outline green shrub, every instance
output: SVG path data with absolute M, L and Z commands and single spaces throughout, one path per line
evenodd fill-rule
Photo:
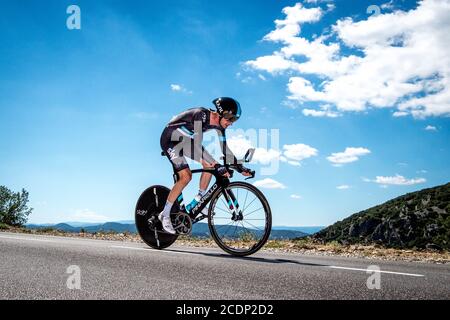
M 0 223 L 0 230 L 8 230 L 9 228 L 9 226 L 1 222 Z
M 24 189 L 20 192 L 15 193 L 10 190 L 4 186 L 0 186 L 0 222 L 12 226 L 20 226 L 24 225 L 27 221 L 29 214 L 34 210 L 27 207 L 29 193 Z

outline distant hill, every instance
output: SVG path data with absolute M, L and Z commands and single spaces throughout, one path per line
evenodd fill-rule
M 26 226 L 31 229 L 35 229 L 50 228 L 67 232 L 78 233 L 82 230 L 88 233 L 100 232 L 137 233 L 136 227 L 134 223 L 129 223 L 127 224 L 115 222 L 106 222 L 108 223 L 93 225 L 89 224 L 83 226 L 79 223 L 72 223 L 77 226 L 70 225 L 67 223 L 61 223 L 54 225 L 47 225 L 49 224 L 41 225 L 30 224 Z M 270 239 L 290 239 L 306 237 L 308 234 L 297 230 L 281 229 L 275 229 L 277 230 L 272 230 Z M 210 235 L 208 225 L 205 223 L 198 223 L 193 226 L 192 235 L 198 237 L 209 237 Z M 244 229 L 240 227 L 236 229 L 229 229 L 230 237 L 232 233 L 238 234 Z
M 450 183 L 447 184 L 407 194 L 394 199 L 382 204 L 355 214 L 320 231 L 313 238 L 324 241 L 337 241 L 343 243 L 378 243 L 389 247 L 402 248 L 413 248 L 438 247 L 450 250 Z
M 67 224 L 73 227 L 80 227 L 95 226 L 101 224 L 100 222 L 95 223 L 89 222 L 63 222 L 61 223 Z M 117 222 L 121 223 L 120 221 Z
M 283 230 L 300 231 L 306 234 L 311 235 L 316 233 L 326 228 L 325 226 L 317 226 L 305 227 L 285 226 L 274 226 L 273 225 L 272 230 Z
M 31 229 L 37 229 L 50 228 L 67 232 L 79 233 L 83 230 L 88 233 L 101 232 L 113 232 L 122 233 L 126 232 L 131 233 L 138 233 L 134 224 L 125 224 L 114 222 L 108 222 L 103 224 L 89 224 L 73 223 L 77 226 L 70 225 L 67 223 L 61 223 L 53 225 L 47 225 L 49 224 L 41 225 L 31 224 L 25 225 Z

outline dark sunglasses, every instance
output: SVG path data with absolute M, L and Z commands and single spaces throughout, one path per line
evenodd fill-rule
M 230 121 L 233 122 L 237 121 L 240 118 L 238 117 L 237 116 L 233 114 L 228 112 L 224 112 L 223 114 L 223 118 L 225 118 L 225 119 Z

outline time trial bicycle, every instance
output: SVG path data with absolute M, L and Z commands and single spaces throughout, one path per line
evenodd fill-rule
M 193 225 L 207 218 L 209 233 L 220 248 L 233 256 L 248 256 L 262 248 L 269 238 L 271 232 L 272 222 L 271 210 L 268 202 L 262 192 L 252 184 L 242 181 L 230 182 L 230 179 L 219 174 L 215 168 L 191 170 L 193 174 L 205 172 L 211 173 L 215 177 L 216 181 L 194 207 L 184 206 L 183 193 L 178 197 L 177 201 L 173 204 L 170 217 L 176 234 L 170 234 L 164 231 L 158 215 L 163 209 L 170 191 L 166 186 L 155 185 L 148 188 L 143 192 L 138 200 L 135 210 L 135 221 L 138 232 L 143 241 L 152 248 L 159 249 L 167 248 L 175 242 L 180 235 L 188 235 L 192 233 Z M 255 171 L 244 168 L 241 163 L 251 162 L 255 149 L 249 149 L 242 160 L 232 164 L 226 164 L 225 157 L 222 158 L 231 178 L 235 170 L 239 172 L 245 170 L 251 174 L 246 180 L 255 177 Z M 178 176 L 175 171 L 173 177 L 176 184 Z M 209 204 L 206 214 L 202 213 L 203 209 Z

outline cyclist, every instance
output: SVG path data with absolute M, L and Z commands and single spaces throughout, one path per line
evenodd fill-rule
M 213 103 L 216 107 L 216 111 L 200 107 L 190 109 L 172 118 L 162 133 L 160 143 L 162 149 L 164 153 L 168 158 L 178 176 L 178 180 L 169 193 L 167 201 L 163 210 L 158 216 L 163 225 L 163 229 L 168 233 L 175 234 L 170 218 L 170 214 L 173 204 L 192 179 L 192 174 L 185 157 L 186 156 L 202 164 L 203 168 L 215 168 L 222 175 L 226 177 L 230 177 L 225 166 L 218 163 L 202 146 L 203 132 L 214 129 L 218 132 L 221 148 L 227 163 L 238 163 L 236 158 L 226 144 L 225 130 L 241 117 L 241 108 L 239 102 L 232 98 L 226 97 L 214 99 Z M 205 194 L 211 179 L 212 175 L 208 173 L 203 172 L 200 179 L 199 192 L 190 205 L 194 206 L 196 202 Z M 250 176 L 249 170 L 241 165 L 239 171 L 245 176 Z

